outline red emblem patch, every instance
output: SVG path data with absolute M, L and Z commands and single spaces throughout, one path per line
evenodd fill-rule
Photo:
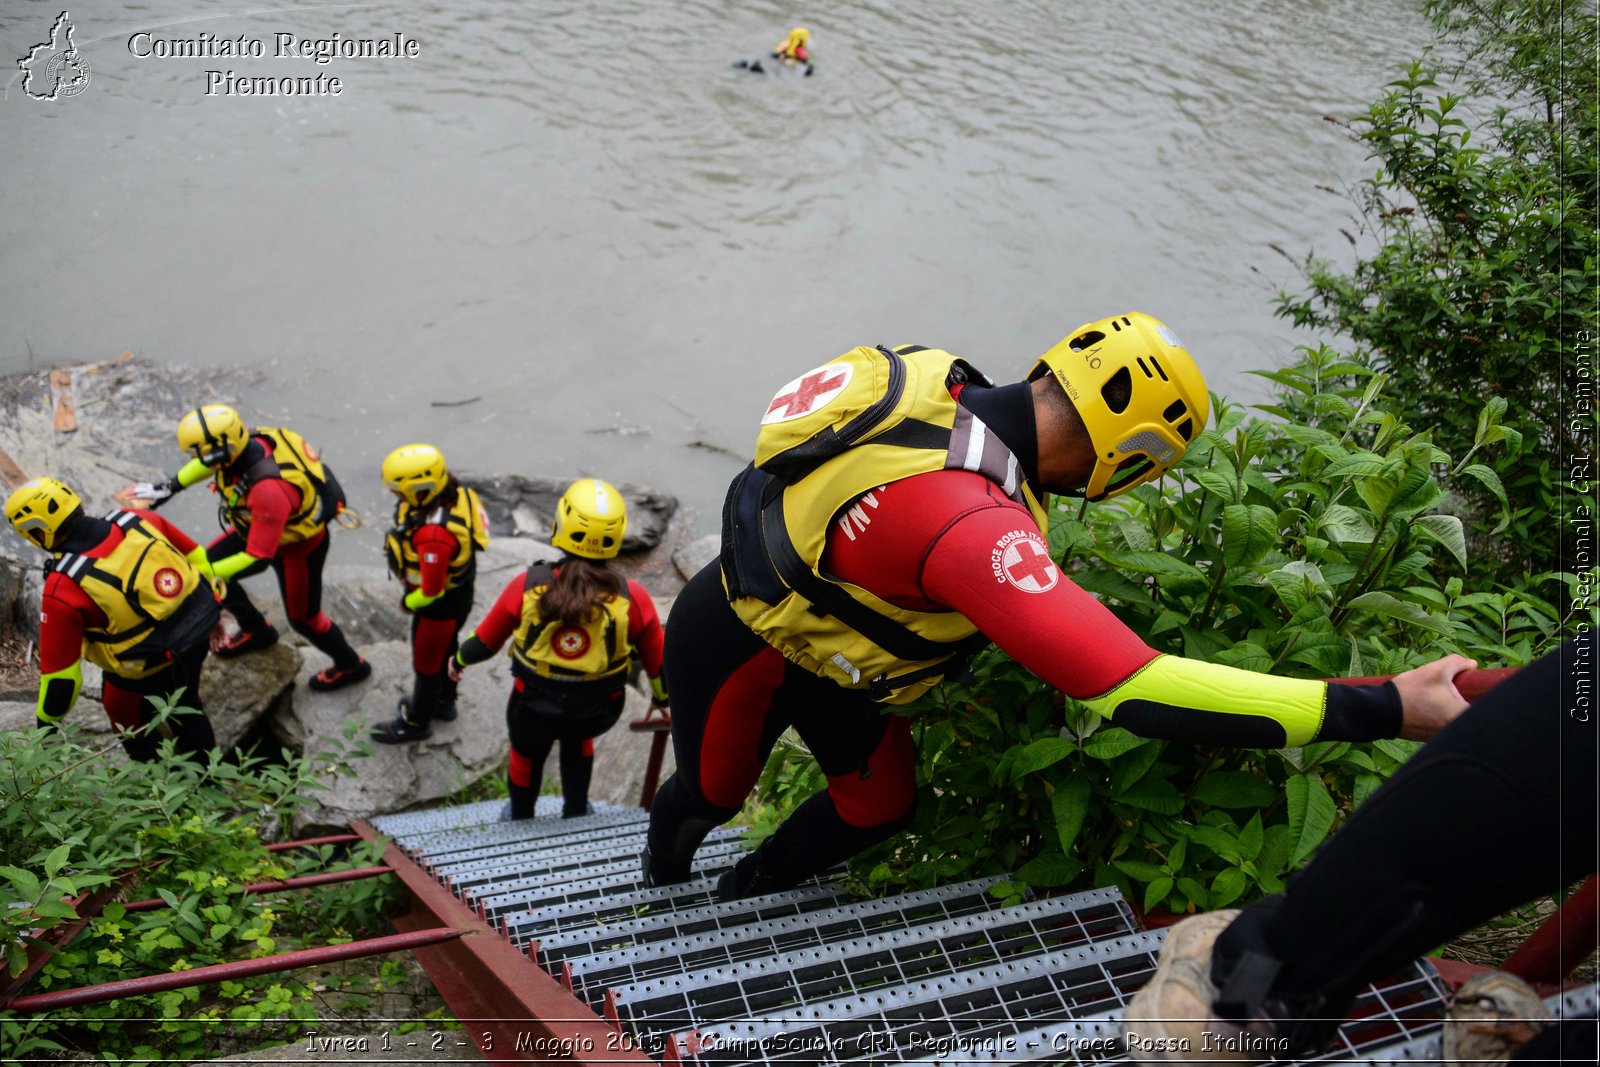
M 556 633 L 552 641 L 552 649 L 560 657 L 566 659 L 577 659 L 582 657 L 590 648 L 590 638 L 588 633 L 583 629 L 563 628 Z
M 183 591 L 184 583 L 182 576 L 175 570 L 171 568 L 163 568 L 154 575 L 153 586 L 157 593 L 168 600 L 176 597 Z
M 1025 592 L 1034 593 L 1046 592 L 1055 587 L 1060 577 L 1060 572 L 1049 555 L 1048 546 L 1036 532 L 1017 530 L 1003 536 L 991 552 L 991 565 L 997 582 L 1007 582 Z
M 780 423 L 804 416 L 819 407 L 825 406 L 840 394 L 850 382 L 853 372 L 850 364 L 840 364 L 835 366 L 818 368 L 788 383 L 775 396 L 762 420 L 762 424 Z

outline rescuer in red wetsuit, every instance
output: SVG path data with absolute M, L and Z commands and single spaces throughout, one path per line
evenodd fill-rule
M 907 718 L 883 714 L 882 704 L 907 703 L 929 688 L 964 655 L 992 641 L 1038 676 L 1120 725 L 1144 736 L 1255 747 L 1430 734 L 1466 706 L 1449 680 L 1471 662 L 1453 655 L 1375 687 L 1332 687 L 1158 654 L 1063 574 L 1048 555 L 1045 492 L 1101 500 L 1158 477 L 1176 463 L 1207 422 L 1210 401 L 1200 371 L 1164 324 L 1138 312 L 1085 325 L 1040 359 L 1026 381 L 1000 388 L 950 353 L 916 347 L 856 349 L 780 389 L 764 416 L 755 462 L 732 483 L 725 508 L 721 558 L 694 577 L 675 601 L 667 632 L 666 665 L 674 690 L 673 738 L 678 770 L 655 797 L 644 863 L 647 884 L 682 882 L 703 835 L 738 812 L 781 731 L 794 726 L 828 778 L 828 789 L 808 799 L 757 849 L 721 878 L 719 893 L 731 899 L 788 887 L 884 838 L 908 821 L 914 798 L 914 751 Z
M 293 629 L 334 661 L 308 681 L 315 690 L 336 690 L 369 677 L 372 668 L 349 644 L 339 627 L 321 611 L 322 573 L 329 548 L 327 526 L 344 501 L 341 489 L 314 449 L 292 429 L 260 427 L 250 432 L 235 409 L 218 403 L 193 410 L 180 421 L 177 432 L 179 446 L 194 457 L 167 482 L 133 486 L 128 493 L 157 506 L 183 488 L 213 477 L 224 531 L 206 550 L 215 574 L 228 583 L 223 603 L 240 628 L 213 649 L 219 657 L 230 657 L 275 644 L 279 635 L 250 600 L 239 580 L 270 568 L 276 572 L 286 614 Z
M 402 698 L 397 718 L 374 728 L 370 736 L 383 743 L 409 742 L 430 737 L 432 721 L 451 722 L 457 718 L 456 684 L 446 669 L 458 646 L 458 635 L 472 609 L 477 553 L 488 545 L 488 523 L 477 493 L 450 475 L 442 453 L 432 444 L 414 443 L 397 448 L 386 457 L 381 468 L 384 483 L 397 498 L 394 522 L 384 541 L 389 570 L 406 586 L 401 606 L 410 614 L 414 677 L 411 697 Z
M 605 563 L 618 554 L 626 528 L 625 502 L 614 486 L 597 479 L 583 479 L 568 488 L 557 505 L 550 542 L 564 553 L 559 564 L 536 563 L 508 583 L 488 613 L 456 653 L 456 669 L 491 658 L 509 638 L 514 682 L 506 713 L 511 745 L 508 775 L 510 794 L 507 819 L 532 818 L 545 762 L 552 746 L 559 740 L 564 818 L 586 815 L 594 755 L 593 740 L 615 725 L 624 708 L 626 680 L 637 660 L 651 681 L 654 706 L 666 707 L 667 697 L 662 672 L 663 632 L 652 598 L 638 582 L 615 575 Z
M 17 488 L 5 502 L 6 518 L 18 533 L 52 554 L 42 593 L 39 640 L 41 684 L 35 718 L 41 727 L 55 727 L 76 703 L 83 682 L 82 661 L 85 657 L 102 668 L 102 703 L 129 757 L 142 762 L 155 758 L 163 736 L 172 738 L 179 754 L 202 754 L 215 745 L 212 727 L 203 710 L 199 687 L 210 631 L 221 616 L 204 551 L 174 525 L 156 515 L 115 511 L 105 518 L 87 516 L 76 493 L 55 479 L 37 478 Z M 179 697 L 184 708 L 151 730 L 155 698 Z

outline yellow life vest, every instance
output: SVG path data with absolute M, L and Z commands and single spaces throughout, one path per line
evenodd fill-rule
M 68 553 L 56 558 L 50 569 L 74 581 L 105 615 L 108 623 L 102 629 L 84 631 L 86 658 L 114 675 L 129 679 L 146 678 L 168 665 L 168 653 L 180 650 L 205 637 L 220 616 L 220 608 L 209 584 L 180 551 L 131 512 L 114 511 L 106 517 L 124 532 L 121 543 L 102 559 Z
M 247 534 L 251 521 L 246 498 L 251 487 L 263 479 L 279 477 L 293 485 L 301 494 L 300 505 L 290 517 L 281 539 L 283 545 L 308 540 L 324 529 L 343 504 L 343 495 L 331 473 L 322 462 L 318 453 L 301 435 L 290 429 L 261 427 L 254 430 L 251 436 L 263 438 L 272 445 L 273 452 L 237 474 L 229 474 L 227 468 L 219 468 L 215 476 L 217 489 L 221 497 L 220 516 L 224 526 L 231 525 L 242 534 Z
M 563 626 L 558 619 L 543 619 L 539 613 L 538 600 L 555 575 L 550 563 L 534 563 L 527 572 L 520 621 L 509 645 L 514 667 L 545 681 L 564 683 L 598 682 L 623 678 L 632 666 L 633 648 L 629 639 L 630 600 L 624 594 L 596 602 L 581 628 Z
M 935 684 L 959 657 L 987 643 L 973 624 L 955 611 L 915 611 L 888 603 L 865 589 L 825 574 L 820 566 L 829 533 L 837 523 L 847 536 L 871 517 L 872 491 L 896 481 L 940 469 L 961 469 L 983 474 L 1029 510 L 1041 530 L 1047 529 L 1045 508 L 1024 480 L 1015 457 L 972 412 L 958 404 L 949 390 L 964 381 L 993 385 L 983 374 L 948 352 L 909 345 L 894 350 L 862 346 L 796 379 L 776 395 L 761 423 L 754 462 L 731 484 L 724 512 L 721 559 L 724 586 L 734 611 L 752 630 L 796 664 L 849 689 L 866 691 L 885 703 L 907 703 Z
M 473 489 L 458 484 L 452 504 L 445 506 L 437 503 L 427 507 L 418 507 L 403 499 L 397 503 L 393 526 L 386 535 L 384 547 L 390 573 L 412 586 L 421 587 L 421 562 L 412 539 L 414 532 L 424 525 L 441 525 L 456 537 L 457 545 L 449 565 L 446 590 L 457 588 L 471 570 L 475 554 L 488 546 L 489 532 L 480 499 Z

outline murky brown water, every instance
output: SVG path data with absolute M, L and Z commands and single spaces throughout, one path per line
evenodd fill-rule
M 48 103 L 27 98 L 14 75 L 0 108 L 0 369 L 134 351 L 160 359 L 264 371 L 251 406 L 301 429 L 330 456 L 360 505 L 381 508 L 375 467 L 388 448 L 414 438 L 438 442 L 457 466 L 629 479 L 677 493 L 712 529 L 722 492 L 775 386 L 856 343 L 916 341 L 957 351 L 1000 378 L 1017 375 L 1073 325 L 1133 307 L 1171 321 L 1222 391 L 1259 400 L 1266 392 L 1242 370 L 1281 364 L 1298 338 L 1271 314 L 1271 294 L 1297 276 L 1269 246 L 1342 256 L 1348 203 L 1317 188 L 1346 185 L 1372 166 L 1322 115 L 1357 112 L 1429 36 L 1407 0 L 884 2 L 789 6 L 765 2 L 371 3 L 230 16 L 240 5 L 155 0 L 72 6 L 76 45 L 93 73 L 83 93 Z M 418 42 L 415 59 L 271 59 L 278 31 L 311 38 L 405 36 Z M 288 98 L 206 96 L 207 72 L 342 79 L 341 95 Z M 798 18 L 812 29 L 818 76 L 753 76 L 730 69 L 730 60 L 763 54 Z M 0 21 L 6 67 L 48 34 L 61 4 L 4 1 Z M 129 49 L 201 35 L 262 40 L 267 59 L 138 57 Z

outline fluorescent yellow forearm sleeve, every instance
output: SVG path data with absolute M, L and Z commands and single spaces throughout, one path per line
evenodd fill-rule
M 433 596 L 425 595 L 419 587 L 405 596 L 404 601 L 406 608 L 414 612 L 422 609 L 442 598 L 443 592 Z
M 1314 740 L 1323 723 L 1328 685 L 1319 681 L 1291 679 L 1162 654 L 1118 687 L 1083 702 L 1102 716 L 1143 736 L 1246 747 L 1300 746 Z
M 216 574 L 205 547 L 197 546 L 184 557 L 203 575 L 209 579 L 215 578 Z
M 236 575 L 247 568 L 262 561 L 247 552 L 239 552 L 219 560 L 211 561 L 212 577 L 226 581 L 230 580 Z
M 669 697 L 665 687 L 664 679 L 660 674 L 649 679 L 652 694 L 656 702 L 664 704 L 669 703 Z
M 41 723 L 50 724 L 58 723 L 69 712 L 76 702 L 82 687 L 82 669 L 81 660 L 75 662 L 68 668 L 49 674 L 41 674 L 36 716 Z
M 175 479 L 181 487 L 186 488 L 205 480 L 211 476 L 212 470 L 196 458 L 188 461 L 175 475 Z

